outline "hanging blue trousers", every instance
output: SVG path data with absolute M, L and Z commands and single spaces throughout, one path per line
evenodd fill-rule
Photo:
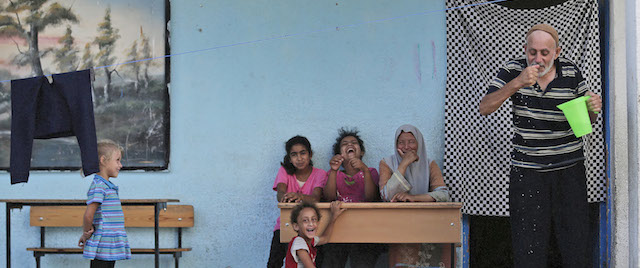
M 82 167 L 85 176 L 99 172 L 99 166 L 91 87 L 91 78 L 90 69 L 53 75 L 53 82 L 49 83 L 48 79 L 43 76 L 11 81 L 11 103 L 12 109 L 10 166 L 11 184 L 27 182 L 31 163 L 33 140 L 76 136 L 81 151 Z

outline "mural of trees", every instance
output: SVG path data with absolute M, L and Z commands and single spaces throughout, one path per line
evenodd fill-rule
M 99 32 L 99 36 L 96 37 L 93 42 L 98 46 L 99 51 L 96 56 L 99 66 L 107 66 L 112 65 L 115 61 L 115 57 L 112 56 L 115 47 L 115 43 L 120 37 L 118 34 L 118 30 L 113 28 L 111 24 L 111 9 L 107 8 L 104 19 L 98 26 Z M 109 92 L 111 91 L 112 73 L 116 71 L 116 68 L 104 67 L 103 69 L 107 80 L 104 87 L 103 102 L 109 102 Z
M 0 19 L 0 36 L 19 37 L 27 40 L 29 45 L 27 51 L 22 51 L 18 45 L 17 48 L 20 53 L 14 60 L 17 64 L 23 66 L 27 64 L 31 64 L 32 74 L 38 76 L 44 75 L 40 59 L 50 52 L 50 50 L 40 51 L 38 40 L 39 33 L 48 27 L 56 26 L 66 22 L 71 22 L 76 23 L 78 20 L 75 14 L 69 9 L 62 7 L 59 3 L 55 3 L 45 6 L 46 1 L 38 0 L 13 0 L 8 2 L 5 6 L 0 7 L 3 13 Z M 14 14 L 12 16 L 7 14 Z
M 96 1 L 84 0 L 0 0 L 0 79 L 16 79 L 94 68 L 95 78 L 93 85 L 94 113 L 98 138 L 107 138 L 118 141 L 125 148 L 123 163 L 126 169 L 165 169 L 168 165 L 168 94 L 165 69 L 165 60 L 144 61 L 124 64 L 120 63 L 161 56 L 165 53 L 166 18 L 158 18 L 158 14 L 164 14 L 168 0 L 123 0 L 110 2 L 105 6 L 96 5 Z M 75 137 L 47 140 L 35 140 L 32 167 L 36 169 L 75 169 L 80 167 L 79 149 Z M 9 165 L 10 121 L 10 83 L 0 83 L 0 169 L 7 169 Z M 3 60 L 9 64 L 1 64 Z
M 73 71 L 77 70 L 78 51 L 74 45 L 74 39 L 72 35 L 72 31 L 70 27 L 67 27 L 65 35 L 59 39 L 58 43 L 62 44 L 63 47 L 55 51 L 55 61 L 59 70 L 64 71 Z

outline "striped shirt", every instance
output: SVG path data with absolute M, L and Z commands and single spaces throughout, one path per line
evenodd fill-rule
M 127 259 L 131 259 L 131 252 L 124 226 L 124 216 L 118 194 L 118 187 L 107 180 L 96 174 L 87 194 L 88 198 L 87 205 L 94 203 L 100 203 L 93 217 L 94 232 L 92 236 L 86 241 L 83 253 L 84 258 L 103 260 L 106 261 L 113 261 Z
M 548 85 L 544 92 L 537 83 L 532 86 L 519 89 L 516 93 L 511 96 L 514 133 L 512 140 L 513 148 L 511 155 L 512 165 L 520 167 L 537 169 L 543 171 L 567 168 L 579 161 L 584 160 L 583 145 L 582 139 L 575 137 L 563 113 L 556 106 L 565 102 L 584 95 L 587 90 L 586 82 L 576 65 L 567 59 L 560 57 L 554 62 L 556 69 L 556 77 Z M 498 75 L 490 82 L 487 94 L 497 91 L 510 81 L 518 76 L 526 66 L 526 59 L 522 57 L 508 62 L 500 69 Z

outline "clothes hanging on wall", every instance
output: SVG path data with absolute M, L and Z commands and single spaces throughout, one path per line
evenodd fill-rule
M 99 172 L 96 132 L 91 89 L 91 69 L 73 72 L 52 75 L 53 83 L 44 76 L 15 80 L 11 80 L 11 104 L 12 108 L 10 165 L 11 185 L 28 181 L 34 139 L 46 139 L 63 137 L 76 136 L 81 151 L 82 167 L 85 176 Z

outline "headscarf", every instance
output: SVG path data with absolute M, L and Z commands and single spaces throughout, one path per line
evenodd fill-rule
M 418 144 L 418 148 L 417 153 L 419 157 L 419 161 L 409 164 L 404 175 L 405 179 L 411 184 L 412 188 L 408 193 L 413 195 L 420 194 L 425 194 L 429 192 L 430 173 L 429 166 L 431 162 L 427 155 L 423 137 L 420 131 L 413 125 L 406 124 L 401 126 L 396 130 L 394 142 L 394 154 L 383 159 L 393 172 L 397 170 L 402 158 L 397 150 L 397 141 L 402 132 L 411 132 L 416 139 Z

